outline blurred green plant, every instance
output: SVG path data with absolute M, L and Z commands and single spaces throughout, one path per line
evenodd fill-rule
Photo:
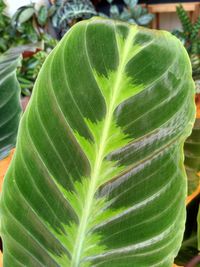
M 138 0 L 123 0 L 124 4 L 124 6 L 122 10 L 116 5 L 112 4 L 113 2 L 113 0 L 107 0 L 107 1 L 110 5 L 110 7 L 109 14 L 112 19 L 115 19 L 128 22 L 130 23 L 137 24 L 143 26 L 147 26 L 153 20 L 154 16 L 153 14 L 148 13 L 148 10 L 140 5 L 138 5 Z
M 5 10 L 6 6 L 3 0 L 0 0 L 0 54 L 4 53 L 5 51 L 9 49 L 9 47 L 16 43 L 20 41 L 15 37 L 15 32 L 11 25 L 11 18 L 6 15 Z
M 34 4 L 29 5 L 20 7 L 13 16 L 12 18 L 11 18 L 5 14 L 6 5 L 3 0 L 0 0 L 0 54 L 3 53 L 11 47 L 25 44 L 30 43 L 36 43 L 39 41 L 43 41 L 45 46 L 48 48 L 50 39 L 54 39 L 48 33 L 47 29 L 47 25 L 48 19 L 50 15 L 50 12 L 46 6 L 41 6 L 37 11 Z M 49 47 L 52 47 L 51 43 Z
M 197 92 L 200 93 L 200 14 L 199 16 L 195 23 L 192 23 L 192 22 L 186 11 L 184 9 L 181 5 L 177 7 L 177 13 L 182 26 L 182 30 L 174 30 L 173 33 L 175 35 L 182 41 L 185 46 L 187 50 L 191 60 L 193 73 L 193 77 L 196 82 L 196 84 Z
M 44 49 L 38 53 L 24 58 L 21 63 L 21 67 L 18 68 L 17 72 L 17 76 L 20 84 L 21 90 L 22 95 L 30 95 L 36 78 L 38 74 L 39 70 L 43 63 L 46 57 L 49 53 L 55 46 L 57 44 L 57 40 L 48 33 L 47 24 L 52 11 L 51 9 L 45 6 L 41 6 L 37 11 L 34 4 L 29 5 L 20 7 L 13 16 L 12 18 L 6 15 L 5 11 L 6 5 L 2 0 L 0 0 L 0 54 L 5 52 L 11 47 L 15 47 L 19 45 L 30 43 L 36 43 L 41 42 L 40 49 Z
M 192 23 L 192 22 L 186 11 L 184 9 L 181 5 L 177 7 L 177 13 L 180 21 L 182 25 L 182 30 L 176 30 L 175 34 L 181 39 L 187 49 L 187 50 L 189 53 L 190 54 L 199 54 L 200 50 L 200 40 L 199 36 L 200 26 L 200 15 L 198 18 L 196 22 L 194 23 Z
M 110 4 L 109 11 L 109 15 L 107 16 L 105 13 L 97 12 L 95 8 L 90 0 L 66 0 L 62 1 L 58 0 L 53 3 L 51 7 L 53 15 L 51 19 L 53 27 L 55 28 L 59 36 L 59 37 L 63 36 L 66 31 L 73 25 L 77 22 L 81 20 L 89 18 L 96 15 L 107 17 L 127 22 L 144 26 L 148 25 L 154 17 L 154 15 L 148 13 L 147 9 L 138 4 L 138 0 L 123 0 L 123 4 L 124 6 L 122 10 L 119 6 L 113 4 L 113 0 L 106 0 Z
M 47 7 L 43 5 L 37 10 L 34 3 L 20 7 L 11 18 L 6 15 L 4 11 L 6 6 L 3 0 L 0 0 L 0 53 L 4 52 L 11 47 L 24 44 L 42 42 L 44 47 L 42 51 L 29 58 L 24 58 L 22 61 L 22 66 L 17 72 L 18 79 L 22 90 L 22 95 L 30 95 L 35 80 L 38 74 L 39 70 L 48 54 L 57 43 L 57 40 L 50 35 L 48 31 L 48 23 L 52 23 L 52 25 L 56 31 L 58 38 L 62 37 L 67 30 L 78 21 L 89 18 L 96 15 L 107 16 L 106 14 L 98 13 L 90 0 L 61 0 L 51 1 L 51 5 Z M 124 6 L 122 11 L 118 6 L 114 5 L 112 0 L 107 0 L 110 5 L 109 12 L 109 16 L 114 19 L 125 21 L 136 24 L 143 25 L 148 25 L 153 18 L 153 15 L 148 13 L 146 9 L 139 5 L 137 0 L 123 0 Z
M 41 51 L 28 58 L 24 58 L 22 61 L 22 67 L 18 70 L 17 74 L 20 84 L 22 92 L 22 95 L 30 95 L 36 78 L 43 63 L 45 59 L 49 53 L 55 46 L 57 44 L 57 40 L 51 36 L 48 32 L 48 28 L 47 26 L 49 18 L 52 13 L 52 9 L 42 5 L 38 11 L 35 7 L 35 4 L 32 4 L 25 6 L 20 7 L 16 12 L 12 18 L 12 25 L 15 30 L 20 33 L 20 37 L 25 40 L 29 42 L 36 43 L 34 42 L 42 41 L 44 46 L 44 51 Z
M 44 51 L 39 51 L 31 57 L 25 58 L 22 61 L 22 65 L 17 71 L 17 77 L 21 87 L 21 92 L 23 96 L 30 96 L 31 94 L 32 89 L 34 85 L 34 83 L 37 77 L 41 67 L 45 60 L 48 54 L 48 52 Z
M 52 4 L 51 8 L 52 14 L 53 12 L 51 19 L 53 27 L 55 28 L 60 38 L 61 37 L 62 37 L 67 30 L 77 22 L 83 19 L 87 19 L 95 15 L 97 15 L 97 13 L 91 1 L 89 0 L 57 0 Z
M 48 37 L 50 40 L 50 34 L 49 36 L 48 30 L 47 23 L 48 25 L 49 18 L 51 15 L 51 9 L 44 5 L 43 5 L 37 10 L 34 3 L 32 3 L 29 5 L 23 6 L 17 9 L 17 10 L 13 16 L 11 22 L 13 27 L 16 31 L 20 33 L 20 37 L 25 39 L 25 41 L 34 42 L 32 43 L 37 42 L 42 40 L 45 42 Z M 46 44 L 48 47 L 48 42 Z

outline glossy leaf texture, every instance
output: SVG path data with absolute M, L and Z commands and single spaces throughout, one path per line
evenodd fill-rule
M 169 33 L 160 31 L 153 31 L 124 23 L 95 18 L 75 25 L 62 40 L 45 61 L 35 85 L 33 96 L 21 122 L 16 151 L 5 180 L 1 201 L 2 225 L 1 231 L 4 245 L 4 266 L 69 266 L 73 267 L 104 266 L 114 267 L 143 266 L 171 266 L 180 246 L 183 236 L 185 217 L 186 178 L 183 162 L 183 143 L 191 131 L 195 117 L 194 88 L 188 56 L 181 43 Z
M 187 217 L 185 230 L 184 235 L 184 237 L 181 248 L 175 261 L 178 265 L 184 266 L 196 256 L 198 255 L 200 249 L 198 247 L 198 237 L 200 240 L 199 232 L 198 234 L 199 229 L 198 220 L 199 205 L 200 201 L 200 192 L 187 206 Z
M 0 159 L 4 158 L 16 144 L 16 139 L 21 112 L 20 99 L 20 92 L 21 92 L 19 84 L 16 77 L 16 70 L 20 63 L 21 59 L 20 53 L 14 49 L 10 49 L 4 54 L 0 56 Z
M 185 160 L 185 165 L 188 178 L 188 193 L 189 195 L 193 193 L 200 185 L 200 119 L 198 118 L 197 118 L 194 125 L 191 136 L 187 139 L 184 146 Z

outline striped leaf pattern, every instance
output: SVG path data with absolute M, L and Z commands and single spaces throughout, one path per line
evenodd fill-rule
M 15 146 L 18 127 L 21 113 L 20 98 L 20 89 L 19 84 L 16 77 L 16 69 L 19 65 L 21 59 L 20 54 L 14 49 L 9 49 L 5 54 L 1 55 L 0 60 L 0 160 L 6 156 L 7 156 L 11 148 Z
M 189 59 L 181 43 L 169 33 L 149 30 L 123 23 L 110 20 L 95 18 L 75 25 L 67 34 L 49 56 L 43 66 L 36 82 L 31 102 L 22 119 L 15 155 L 6 177 L 1 201 L 2 225 L 1 229 L 4 247 L 4 266 L 46 266 L 87 267 L 91 266 L 116 267 L 136 266 L 140 267 L 161 266 L 171 266 L 180 246 L 183 235 L 185 218 L 186 177 L 183 162 L 183 143 L 191 131 L 195 115 L 194 90 Z
M 184 146 L 185 160 L 185 165 L 187 173 L 188 179 L 188 193 L 189 195 L 193 193 L 200 185 L 200 120 L 198 117 L 195 122 L 194 127 L 190 136 L 186 141 Z

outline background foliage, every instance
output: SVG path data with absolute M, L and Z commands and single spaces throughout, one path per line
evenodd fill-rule
M 182 6 L 178 6 L 180 7 L 177 7 L 177 13 L 179 18 L 182 25 L 182 30 L 175 30 L 174 33 L 183 43 L 187 50 L 191 60 L 193 72 L 193 77 L 196 83 L 196 89 L 199 94 L 200 92 L 200 15 L 195 23 L 192 23 L 189 16 Z
M 37 11 L 34 4 L 20 7 L 13 16 L 12 18 L 8 17 L 5 13 L 6 6 L 2 0 L 0 0 L 0 53 L 5 52 L 10 47 L 20 45 L 22 44 L 42 42 L 43 46 L 42 51 L 38 55 L 34 55 L 31 59 L 29 58 L 23 59 L 21 68 L 17 72 L 23 96 L 30 96 L 34 82 L 38 74 L 38 72 L 46 57 L 52 49 L 57 43 L 56 39 L 60 39 L 69 28 L 77 22 L 83 19 L 89 18 L 93 16 L 101 15 L 106 17 L 107 15 L 96 11 L 95 8 L 90 0 L 59 0 L 55 1 L 48 6 L 41 6 Z M 148 25 L 153 17 L 150 13 L 149 15 L 146 10 L 137 4 L 137 1 L 124 1 L 125 6 L 122 12 L 120 12 L 117 6 L 111 5 L 110 8 L 110 17 L 125 21 L 142 25 Z M 54 38 L 49 32 L 49 24 L 55 29 Z M 113 11 L 117 9 L 117 14 Z M 107 1 L 111 4 L 112 1 Z

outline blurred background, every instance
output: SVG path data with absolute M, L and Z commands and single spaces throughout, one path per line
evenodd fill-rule
M 24 110 L 29 100 L 33 89 L 34 83 L 41 67 L 47 56 L 66 32 L 76 23 L 84 19 L 90 18 L 94 16 L 100 16 L 123 21 L 154 29 L 168 30 L 178 38 L 184 45 L 189 55 L 192 66 L 193 76 L 196 86 L 196 93 L 200 94 L 200 1 L 190 0 L 175 1 L 171 0 L 97 0 L 14 0 L 0 0 L 0 55 L 6 54 L 10 54 L 10 49 L 14 50 L 15 57 L 22 54 L 22 59 L 16 69 L 17 77 L 20 87 L 21 102 Z M 199 94 L 196 99 L 200 99 Z
M 170 31 L 182 41 L 186 48 L 190 56 L 193 67 L 194 78 L 199 89 L 199 84 L 200 62 L 199 58 L 200 50 L 199 32 L 200 26 L 200 1 L 183 1 L 179 2 L 167 0 L 162 1 L 156 0 L 142 1 L 132 0 L 36 0 L 32 1 L 28 0 L 0 0 L 0 54 L 5 53 L 10 47 L 14 47 L 22 45 L 28 45 L 23 53 L 23 59 L 20 67 L 17 71 L 18 78 L 21 88 L 21 95 L 29 97 L 40 68 L 48 54 L 67 31 L 73 25 L 80 20 L 89 18 L 93 16 L 101 16 L 128 22 L 134 24 L 156 29 L 162 29 Z
M 176 12 L 162 12 L 160 21 L 161 25 L 161 28 L 166 29 L 172 29 L 175 27 L 180 27 L 180 24 L 175 13 Z M 30 2 L 29 0 L 19 0 L 11 1 L 13 0 L 9 0 L 5 1 L 7 4 L 7 12 L 11 15 L 13 15 L 17 9 L 21 6 L 29 4 Z M 157 0 L 150 0 L 144 1 L 146 0 L 142 0 L 137 2 L 140 4 L 144 4 L 148 5 L 155 4 L 172 3 L 176 3 L 180 1 L 166 0 L 161 0 L 163 1 Z M 111 1 L 101 0 L 95 0 L 93 1 L 92 1 L 94 5 L 101 9 L 107 9 L 108 3 L 111 2 Z M 47 4 L 48 6 L 48 0 L 36 0 L 31 2 L 34 2 L 35 2 L 37 6 L 44 5 L 42 4 Z M 112 4 L 123 5 L 123 0 L 118 0 L 117 1 L 113 1 L 112 0 Z M 192 3 L 196 2 L 199 3 L 199 1 L 193 1 L 183 0 L 182 3 L 188 2 Z M 82 1 L 77 1 L 80 2 L 84 2 Z M 191 8 L 192 10 L 192 6 L 191 4 Z

